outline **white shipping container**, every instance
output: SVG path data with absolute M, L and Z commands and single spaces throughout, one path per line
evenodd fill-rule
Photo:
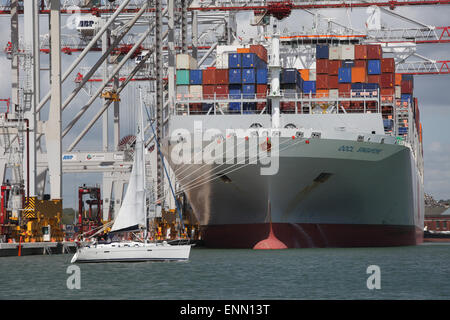
M 329 60 L 341 60 L 342 52 L 342 47 L 338 46 L 330 46 L 329 49 Z
M 242 48 L 244 46 L 238 45 L 218 45 L 216 49 L 216 51 L 218 55 L 224 53 L 236 52 L 238 48 Z
M 401 99 L 401 86 L 395 86 L 395 98 L 397 99 Z
M 202 97 L 203 90 L 201 89 L 203 88 L 202 85 L 192 85 L 190 86 L 189 87 L 189 93 L 191 98 L 196 99 L 201 99 Z
M 309 81 L 316 81 L 316 70 L 314 69 L 310 69 L 309 72 Z
M 342 45 L 341 48 L 341 56 L 342 60 L 354 60 L 355 58 L 355 52 L 354 45 Z
M 186 69 L 184 70 L 196 69 L 197 67 L 197 61 L 189 55 L 187 54 L 178 54 L 176 58 L 176 68 L 179 69 Z
M 330 89 L 329 92 L 329 97 L 332 98 L 337 99 L 339 95 L 339 90 L 337 89 Z
M 226 51 L 225 53 L 217 54 L 216 61 L 216 68 L 224 69 L 228 69 L 228 54 Z
M 189 86 L 187 85 L 179 85 L 176 87 L 176 91 L 177 99 L 184 99 L 189 97 Z

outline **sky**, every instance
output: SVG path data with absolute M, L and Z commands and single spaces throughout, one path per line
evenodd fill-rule
M 415 95 L 419 100 L 421 120 L 423 127 L 424 154 L 425 168 L 425 192 L 430 194 L 436 199 L 450 199 L 450 193 L 450 111 L 450 75 L 421 75 L 415 77 Z M 436 7 L 430 6 L 425 7 L 398 8 L 394 11 L 429 25 L 440 26 L 449 26 L 450 6 Z M 73 207 L 76 203 L 77 187 L 84 183 L 89 184 L 101 183 L 101 174 L 65 174 L 63 178 L 63 189 L 64 207 Z M 319 14 L 328 17 L 333 17 L 338 22 L 349 26 L 349 17 L 353 28 L 363 30 L 367 15 L 364 9 L 343 10 L 339 9 L 320 10 Z M 137 99 L 136 88 L 124 89 L 122 96 L 121 113 L 122 128 L 121 137 L 134 132 L 135 115 L 126 108 Z M 311 28 L 312 16 L 302 11 L 295 11 L 290 16 L 279 23 L 279 30 L 283 31 L 288 30 L 293 31 Z M 417 53 L 432 59 L 441 60 L 450 60 L 450 44 L 425 44 L 417 46 Z M 99 120 L 74 150 L 92 151 L 101 149 L 101 122 Z M 0 70 L 3 80 L 0 89 L 0 98 L 7 98 L 11 96 L 10 72 L 10 62 L 4 54 L 0 54 Z M 82 121 L 73 128 L 63 141 L 63 146 L 67 147 L 93 115 L 98 111 L 101 103 L 97 100 L 89 111 L 83 116 Z M 63 128 L 73 117 L 84 103 L 88 100 L 88 96 L 82 92 L 63 113 Z M 238 34 L 245 39 L 252 36 L 255 29 L 248 26 L 252 15 L 250 12 L 238 13 Z M 0 16 L 0 26 L 5 31 L 0 34 L 0 46 L 5 46 L 10 39 L 9 16 Z M 414 26 L 409 22 L 394 18 L 382 13 L 382 24 L 392 28 Z M 78 67 L 63 85 L 63 97 L 67 96 L 75 86 L 73 81 L 78 71 Z M 42 71 L 41 76 L 41 96 L 45 95 L 49 88 L 47 80 L 49 76 L 47 71 Z M 70 56 L 63 54 L 62 59 L 63 72 L 71 63 L 77 54 Z M 93 53 L 80 66 L 88 66 L 100 55 Z M 41 17 L 41 33 L 47 33 L 46 28 L 48 24 L 46 17 Z M 41 66 L 49 66 L 49 56 L 41 53 Z M 48 106 L 43 111 L 43 120 L 48 116 Z M 63 30 L 64 34 L 71 30 Z M 22 20 L 19 26 L 23 26 Z

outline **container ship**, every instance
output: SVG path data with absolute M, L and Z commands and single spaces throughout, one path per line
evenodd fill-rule
M 174 111 L 169 117 L 168 133 L 162 142 L 164 153 L 201 226 L 205 246 L 217 248 L 252 248 L 270 235 L 286 248 L 327 247 L 362 247 L 414 245 L 423 242 L 424 206 L 422 129 L 417 98 L 413 94 L 414 81 L 411 75 L 396 74 L 394 58 L 383 57 L 381 45 L 350 44 L 315 44 L 315 69 L 284 68 L 280 58 L 280 38 L 274 35 L 268 43 L 238 46 L 218 46 L 215 66 L 198 71 L 195 59 L 187 55 L 177 55 L 177 98 Z

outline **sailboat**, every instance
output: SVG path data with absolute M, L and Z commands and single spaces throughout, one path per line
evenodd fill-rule
M 114 241 L 110 243 L 95 243 L 78 248 L 70 263 L 81 262 L 122 262 L 188 260 L 190 254 L 191 244 L 173 245 L 164 241 L 160 243 L 156 242 L 150 242 L 146 239 L 143 241 Z M 113 223 L 110 233 L 115 234 L 122 232 L 144 231 L 147 235 L 147 210 L 146 201 L 145 178 L 144 137 L 143 114 L 143 106 L 141 101 L 138 116 L 139 120 L 137 130 L 133 165 L 126 193 L 121 207 Z

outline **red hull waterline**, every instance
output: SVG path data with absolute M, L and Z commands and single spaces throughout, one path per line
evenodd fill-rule
M 312 224 L 302 223 L 298 224 L 286 223 L 272 223 L 273 232 L 275 237 L 289 248 L 335 247 L 376 247 L 417 245 L 423 242 L 423 232 L 420 228 L 413 226 L 383 225 L 326 224 Z M 269 234 L 270 226 L 267 222 L 262 224 L 241 224 L 225 225 L 203 226 L 203 239 L 206 247 L 215 248 L 253 248 L 258 242 L 267 238 Z

